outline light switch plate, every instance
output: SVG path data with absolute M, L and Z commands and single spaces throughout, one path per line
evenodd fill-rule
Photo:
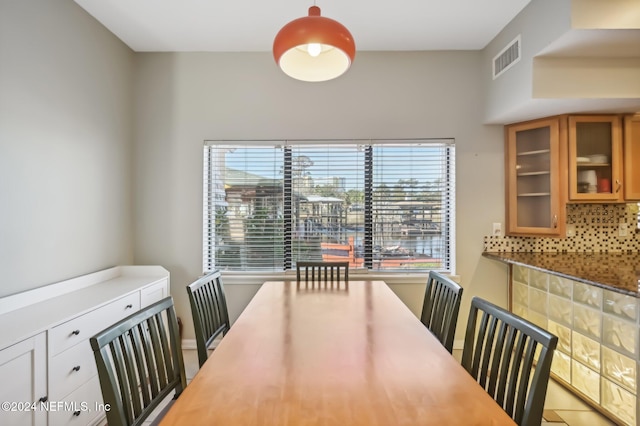
M 622 221 L 619 225 L 619 236 L 622 237 L 626 237 L 628 234 L 628 227 L 627 223 L 622 223 Z
M 502 224 L 500 223 L 493 223 L 493 230 L 492 235 L 495 236 L 502 236 Z
M 566 227 L 566 235 L 567 237 L 571 237 L 575 236 L 575 225 L 573 224 L 567 224 Z

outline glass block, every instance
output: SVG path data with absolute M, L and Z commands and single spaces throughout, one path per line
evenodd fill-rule
M 600 375 L 574 359 L 572 361 L 572 377 L 571 384 L 586 396 L 599 404 L 600 386 Z
M 610 313 L 625 319 L 635 321 L 638 317 L 638 299 L 635 297 L 607 290 L 603 290 L 603 308 L 604 312 Z
M 635 360 L 612 350 L 603 345 L 602 350 L 602 374 L 606 377 L 635 393 L 637 389 L 637 370 Z
M 554 374 L 558 377 L 563 380 L 567 383 L 571 383 L 571 358 L 567 355 L 561 352 L 557 351 L 554 354 L 551 369 Z
M 550 332 L 558 337 L 558 342 L 557 349 L 565 353 L 566 354 L 571 355 L 572 345 L 572 332 L 570 328 L 557 323 L 553 321 L 549 320 L 548 323 L 548 328 L 549 332 Z
M 523 318 L 527 319 L 528 317 L 528 308 L 525 306 L 518 304 L 514 303 L 512 306 L 512 312 L 517 315 Z
M 556 295 L 564 298 L 571 299 L 573 290 L 573 281 L 568 279 L 552 275 L 549 275 L 549 292 Z
M 601 330 L 602 314 L 598 311 L 586 307 L 579 304 L 573 303 L 573 328 L 597 340 L 600 340 Z
M 638 352 L 637 346 L 638 340 L 638 328 L 635 324 L 610 315 L 603 315 L 603 342 L 607 343 L 609 346 L 635 357 Z
M 547 316 L 534 311 L 531 309 L 529 309 L 528 316 L 526 319 L 544 329 L 548 328 L 547 320 Z
M 559 297 L 549 293 L 548 300 L 548 314 L 549 318 L 560 323 L 564 324 L 568 326 L 572 326 L 573 314 L 573 304 L 570 300 Z
M 548 290 L 548 280 L 549 274 L 539 271 L 531 269 L 530 274 L 529 279 L 530 277 L 529 285 L 536 288 L 546 291 Z
M 512 287 L 513 295 L 513 302 L 521 304 L 521 305 L 528 306 L 529 304 L 528 287 L 525 285 L 515 282 L 514 282 Z
M 547 293 L 534 288 L 529 287 L 529 308 L 534 310 L 539 313 L 544 314 L 546 317 L 547 311 Z
M 602 377 L 602 406 L 607 410 L 625 422 L 630 425 L 636 425 L 636 405 L 637 403 L 636 396 L 614 383 Z
M 574 281 L 573 296 L 573 301 L 580 303 L 593 307 L 600 308 L 602 307 L 602 288 L 597 287 Z
M 600 358 L 600 343 L 593 340 L 577 332 L 573 332 L 572 343 L 573 358 L 578 360 L 583 364 L 588 366 L 600 373 L 600 367 L 601 363 Z
M 528 284 L 528 278 L 529 268 L 523 267 L 525 266 L 514 265 L 513 268 L 513 279 L 514 283 L 516 281 L 524 284 Z

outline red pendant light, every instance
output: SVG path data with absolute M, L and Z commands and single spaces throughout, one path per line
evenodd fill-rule
M 320 16 L 320 8 L 312 5 L 309 9 L 309 16 L 296 19 L 288 23 L 279 31 L 274 40 L 273 49 L 274 58 L 283 72 L 293 78 L 304 81 L 315 82 L 330 80 L 338 77 L 348 70 L 355 57 L 355 44 L 351 33 L 341 24 L 334 20 Z

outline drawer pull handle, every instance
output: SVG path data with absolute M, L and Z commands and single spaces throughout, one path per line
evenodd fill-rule
M 129 309 L 133 308 L 133 305 L 131 304 L 127 304 L 129 305 L 126 305 L 125 309 Z
M 74 410 L 73 415 L 77 417 L 81 414 L 81 411 L 79 410 L 75 411 Z
M 44 396 L 40 398 L 39 401 L 39 402 L 44 403 L 48 401 L 48 396 Z
M 81 367 L 79 365 L 74 367 L 73 368 L 72 370 L 77 372 L 78 371 L 79 371 Z
M 80 334 L 80 330 L 74 330 L 70 333 L 73 335 L 77 335 L 76 336 Z

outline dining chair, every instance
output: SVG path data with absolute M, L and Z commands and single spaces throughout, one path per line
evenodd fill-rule
M 212 344 L 219 336 L 223 336 L 229 331 L 230 327 L 225 291 L 221 276 L 221 272 L 218 269 L 204 276 L 187 286 L 187 290 L 189 298 L 194 326 L 198 356 L 200 368 L 208 358 L 209 354 L 209 349 Z
M 471 306 L 462 355 L 462 365 L 510 416 L 519 426 L 540 426 L 550 374 L 551 363 L 558 339 L 555 335 L 530 322 L 479 297 L 474 297 L 471 302 Z
M 186 387 L 186 378 L 176 315 L 172 297 L 167 297 L 108 327 L 89 339 L 96 361 L 100 384 L 104 402 L 110 409 L 106 411 L 107 422 L 109 426 L 126 426 L 141 425 L 164 399 L 174 392 L 174 401 Z M 160 419 L 172 404 L 172 400 L 160 413 L 156 419 Z
M 454 339 L 458 317 L 460 304 L 463 292 L 463 288 L 451 279 L 435 271 L 430 271 L 427 282 L 421 318 L 421 322 L 432 332 L 449 352 L 452 352 Z
M 348 281 L 349 265 L 349 261 L 296 261 L 296 273 L 297 281 L 301 281 L 304 273 L 304 281 Z

